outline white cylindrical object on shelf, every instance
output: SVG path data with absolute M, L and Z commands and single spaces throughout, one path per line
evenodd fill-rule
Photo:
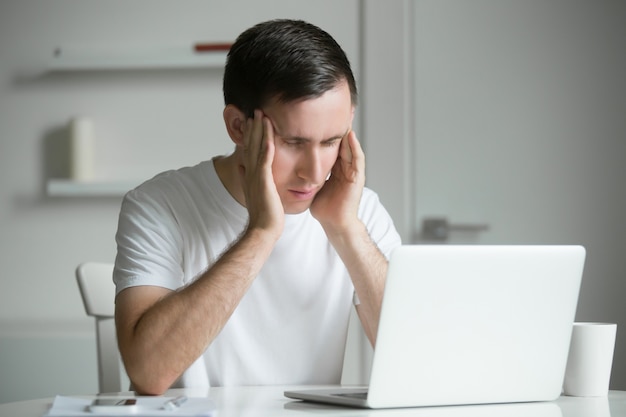
M 75 180 L 80 181 L 90 181 L 94 179 L 95 140 L 95 136 L 93 123 L 90 118 L 81 117 L 77 117 L 70 120 L 69 131 L 70 169 L 70 177 Z

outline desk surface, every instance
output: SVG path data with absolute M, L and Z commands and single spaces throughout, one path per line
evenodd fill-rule
M 423 416 L 450 417 L 465 416 L 496 417 L 538 417 L 626 417 L 626 391 L 611 391 L 607 397 L 593 398 L 561 397 L 553 402 L 539 403 L 420 408 L 377 410 L 364 410 L 333 406 L 318 405 L 291 400 L 283 396 L 284 390 L 292 387 L 266 386 L 268 387 L 216 387 L 206 391 L 184 390 L 170 390 L 166 395 L 179 395 L 184 393 L 191 397 L 210 397 L 217 405 L 218 410 L 217 417 L 264 416 L 279 417 L 283 416 L 296 417 L 317 416 L 358 417 L 362 416 L 383 417 Z M 0 404 L 0 417 L 41 417 L 49 408 L 52 402 L 52 398 Z M 129 393 L 114 394 L 126 397 Z

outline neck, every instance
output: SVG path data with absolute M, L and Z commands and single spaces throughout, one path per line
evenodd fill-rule
M 245 198 L 241 183 L 241 178 L 239 170 L 239 161 L 240 157 L 236 151 L 227 156 L 214 158 L 213 161 L 216 172 L 223 185 L 235 200 L 245 207 Z

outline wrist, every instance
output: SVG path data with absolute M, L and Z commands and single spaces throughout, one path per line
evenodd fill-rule
M 242 236 L 242 240 L 252 240 L 259 243 L 259 244 L 272 246 L 273 247 L 280 237 L 282 233 L 282 229 L 278 227 L 264 227 L 251 225 L 249 224 Z
M 337 244 L 346 243 L 353 239 L 357 238 L 364 234 L 369 235 L 365 226 L 357 217 L 353 220 L 344 222 L 337 222 L 322 224 L 322 226 L 328 238 L 335 247 Z

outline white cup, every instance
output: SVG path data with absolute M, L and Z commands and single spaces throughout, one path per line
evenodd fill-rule
M 573 328 L 569 353 L 564 380 L 563 391 L 565 395 L 585 397 L 607 396 L 608 392 L 617 328 L 617 324 L 605 323 L 574 323 Z

